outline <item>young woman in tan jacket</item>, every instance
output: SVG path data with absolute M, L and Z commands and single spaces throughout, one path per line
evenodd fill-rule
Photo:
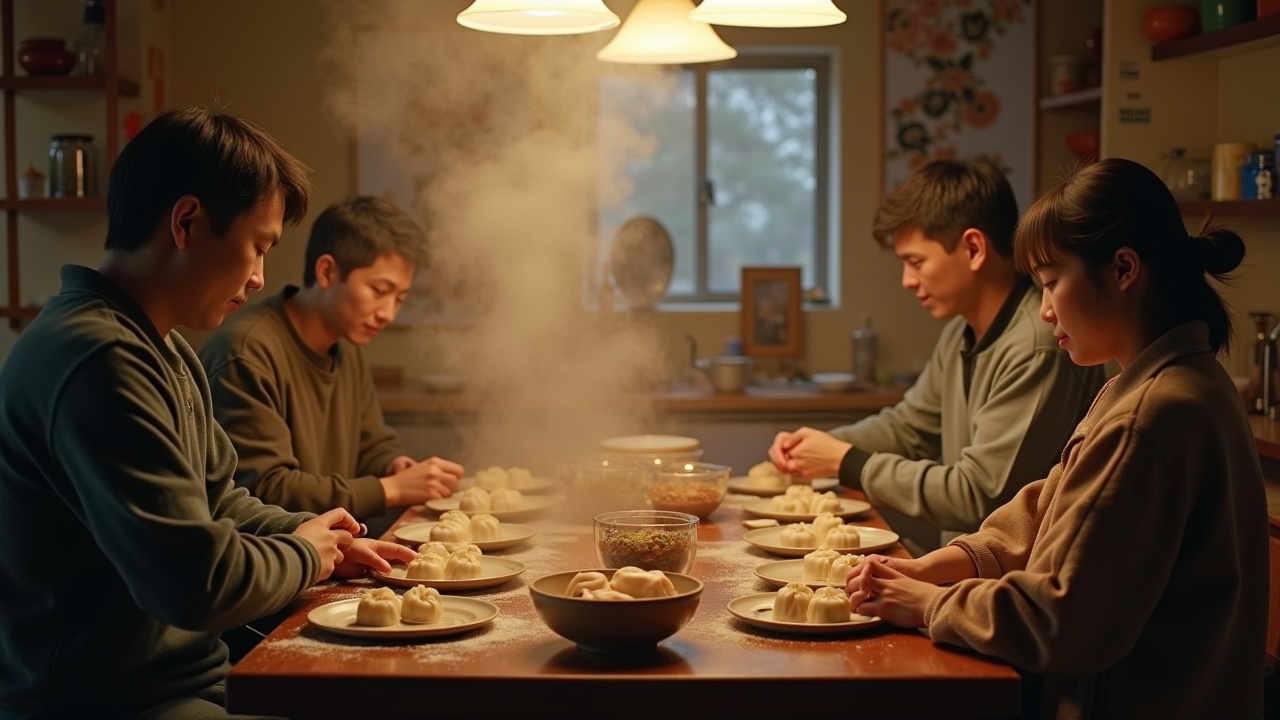
M 997 656 L 1044 680 L 1041 716 L 1065 718 L 1104 717 L 1261 717 L 1267 619 L 1268 532 L 1261 469 L 1243 402 L 1216 356 L 1232 336 L 1231 316 L 1208 279 L 1221 280 L 1243 260 L 1244 243 L 1236 233 L 1218 228 L 1187 236 L 1176 201 L 1155 174 L 1131 160 L 1107 159 L 1084 168 L 1033 204 L 1017 227 L 1016 262 L 1043 284 L 1041 314 L 1073 361 L 1086 366 L 1116 360 L 1123 370 L 1102 389 L 1046 479 L 1030 484 L 973 532 L 915 560 L 874 557 L 851 573 L 847 587 L 854 610 L 900 625 L 925 628 L 933 639 Z

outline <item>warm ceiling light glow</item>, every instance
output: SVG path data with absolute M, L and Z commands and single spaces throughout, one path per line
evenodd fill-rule
M 694 8 L 693 0 L 639 0 L 612 41 L 597 54 L 598 59 L 611 62 L 646 64 L 679 64 L 716 61 L 736 57 L 737 51 L 723 42 L 708 24 L 690 20 L 689 14 Z
M 831 0 L 705 0 L 689 15 L 693 20 L 723 25 L 757 27 L 808 27 L 834 25 L 846 21 L 846 14 L 834 6 Z
M 616 27 L 620 22 L 619 17 L 607 8 L 601 0 L 475 0 L 472 4 L 457 16 L 457 23 L 473 29 L 499 33 L 533 35 L 574 34 L 592 32 Z

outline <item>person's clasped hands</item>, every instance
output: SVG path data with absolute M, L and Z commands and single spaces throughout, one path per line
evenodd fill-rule
M 940 588 L 936 585 L 913 578 L 917 571 L 917 562 L 912 559 L 888 557 L 874 554 L 865 557 L 863 561 L 849 571 L 846 586 L 852 611 L 859 614 L 878 617 L 897 626 L 917 628 L 925 627 L 924 615 L 929 603 Z
M 306 539 L 316 548 L 320 556 L 321 568 L 317 581 L 330 579 L 352 579 L 362 577 L 372 571 L 386 573 L 391 570 L 390 561 L 411 562 L 416 556 L 416 552 L 399 544 L 360 537 L 365 531 L 365 527 L 343 508 L 336 508 L 303 523 L 292 533 Z
M 769 450 L 769 458 L 780 471 L 806 480 L 838 476 L 841 461 L 852 446 L 850 443 L 840 440 L 825 432 L 808 427 L 803 427 L 793 432 L 779 432 Z
M 458 488 L 464 469 L 460 464 L 433 456 L 420 462 L 408 456 L 398 456 L 387 465 L 387 477 L 382 479 L 388 507 L 394 506 L 420 504 L 430 500 L 450 497 Z

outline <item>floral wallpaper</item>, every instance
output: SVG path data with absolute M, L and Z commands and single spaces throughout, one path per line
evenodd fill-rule
M 915 169 L 931 159 L 987 157 L 1005 170 L 1023 208 L 1030 201 L 1033 190 L 1034 88 L 1034 3 L 1030 0 L 883 0 L 886 110 L 885 190 L 895 186 Z

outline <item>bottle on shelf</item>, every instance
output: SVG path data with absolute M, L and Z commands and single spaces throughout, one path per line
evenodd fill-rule
M 86 0 L 84 12 L 84 25 L 72 48 L 77 58 L 74 74 L 81 75 L 98 76 L 104 74 L 105 40 L 105 10 L 102 0 Z

